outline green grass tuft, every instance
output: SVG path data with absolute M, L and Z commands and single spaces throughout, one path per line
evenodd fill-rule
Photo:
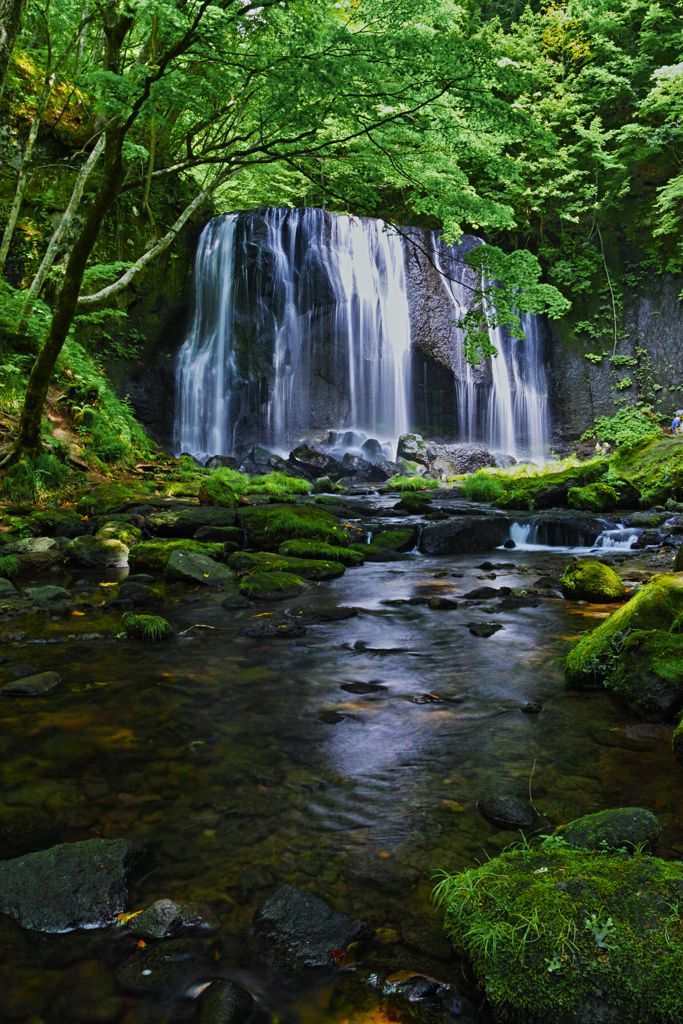
M 122 618 L 128 635 L 151 642 L 156 642 L 163 639 L 171 638 L 174 634 L 173 628 L 167 620 L 161 616 L 147 615 L 140 615 L 129 612 Z
M 0 576 L 7 579 L 10 579 L 17 575 L 21 564 L 19 556 L 11 554 L 9 555 L 0 556 Z
M 462 494 L 467 498 L 474 501 L 490 502 L 495 501 L 501 497 L 505 491 L 505 487 L 497 477 L 477 472 L 466 478 L 463 482 L 460 489 Z
M 387 485 L 391 490 L 406 491 L 417 491 L 427 489 L 435 489 L 441 486 L 440 481 L 436 479 L 419 476 L 408 477 L 396 476 L 390 479 Z
M 252 478 L 246 489 L 246 494 L 265 494 L 274 495 L 307 494 L 311 489 L 310 483 L 304 479 L 290 477 L 278 470 L 269 474 Z

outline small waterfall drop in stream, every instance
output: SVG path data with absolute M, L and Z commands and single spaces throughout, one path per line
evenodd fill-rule
M 379 221 L 330 214 L 320 209 L 268 209 L 243 216 L 231 214 L 213 219 L 202 233 L 196 262 L 193 320 L 177 364 L 178 409 L 176 419 L 175 449 L 199 456 L 230 453 L 236 443 L 249 438 L 284 449 L 296 432 L 327 427 L 355 428 L 371 432 L 377 438 L 394 439 L 408 429 L 410 320 L 406 291 L 402 241 Z

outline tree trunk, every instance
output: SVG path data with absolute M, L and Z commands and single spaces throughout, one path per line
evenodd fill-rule
M 13 51 L 20 21 L 22 0 L 0 0 L 0 102 L 2 98 L 6 76 Z

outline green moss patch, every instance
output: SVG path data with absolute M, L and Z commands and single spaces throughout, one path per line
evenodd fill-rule
M 222 479 L 216 473 L 203 480 L 198 492 L 199 502 L 201 506 L 214 506 L 229 507 L 236 506 L 238 502 L 238 495 L 230 484 Z
M 506 853 L 476 869 L 443 879 L 436 892 L 437 901 L 446 906 L 445 929 L 455 948 L 466 954 L 497 1018 L 515 1024 L 574 1024 L 578 1021 L 607 1021 L 622 1024 L 671 1024 L 683 1018 L 683 919 L 679 912 L 683 891 L 683 866 L 648 856 L 621 854 L 606 855 L 571 849 L 553 837 L 537 848 L 529 847 Z
M 259 600 L 274 600 L 283 599 L 295 596 L 307 588 L 308 584 L 301 578 L 291 573 L 281 572 L 258 571 L 248 576 L 244 576 L 239 583 L 239 590 L 243 597 Z
M 583 559 L 568 566 L 561 578 L 561 584 L 563 592 L 566 597 L 578 600 L 586 600 L 598 603 L 609 603 L 621 600 L 625 597 L 626 590 L 622 580 L 610 567 L 594 559 Z
M 136 572 L 142 572 L 146 571 L 163 572 L 173 551 L 178 550 L 189 551 L 206 555 L 217 560 L 224 550 L 222 544 L 216 543 L 203 543 L 191 540 L 154 540 L 135 545 L 129 550 L 128 563 L 131 569 Z
M 683 575 L 662 574 L 654 577 L 626 603 L 616 610 L 597 628 L 584 634 L 567 658 L 565 665 L 565 678 L 569 685 L 580 687 L 591 687 L 605 681 L 617 666 L 620 652 L 626 637 L 636 630 L 669 629 L 683 613 Z
M 141 497 L 128 486 L 114 482 L 98 484 L 90 493 L 80 499 L 76 507 L 78 512 L 82 515 L 102 515 L 127 501 Z
M 661 833 L 661 827 L 657 818 L 651 811 L 635 807 L 609 809 L 582 817 L 556 829 L 554 835 L 561 838 L 569 847 L 595 852 L 614 852 L 631 853 L 644 852 L 655 853 Z
M 307 480 L 291 477 L 282 472 L 277 471 L 261 476 L 253 477 L 247 487 L 245 493 L 250 494 L 267 494 L 276 496 L 283 495 L 306 494 L 310 492 L 312 486 Z
M 127 635 L 150 642 L 155 642 L 174 637 L 174 629 L 167 620 L 161 616 L 128 614 L 123 619 Z
M 418 530 L 414 527 L 410 527 L 406 529 L 386 530 L 372 536 L 372 544 L 378 547 L 393 550 L 399 552 L 404 552 L 413 550 L 418 536 Z
M 648 721 L 659 722 L 673 721 L 677 713 L 683 706 L 683 635 L 661 630 L 636 630 L 625 638 L 614 666 L 606 681 L 607 688 L 633 712 Z
M 364 560 L 363 556 L 349 549 L 317 541 L 303 540 L 289 540 L 280 545 L 279 554 L 289 557 L 322 560 L 338 562 L 347 567 L 352 566 L 362 565 Z
M 343 525 L 330 513 L 317 506 L 303 506 L 273 505 L 266 507 L 258 507 L 241 511 L 239 517 L 240 522 L 247 533 L 250 545 L 263 550 L 277 550 L 284 541 L 292 539 L 318 540 L 338 546 L 347 546 L 352 537 L 362 532 L 357 528 Z
M 242 552 L 236 552 L 230 556 L 228 563 L 231 569 L 237 572 L 246 573 L 265 571 L 270 573 L 275 572 L 282 572 L 295 574 L 305 579 L 318 581 L 336 578 L 342 575 L 345 571 L 344 565 L 337 561 L 329 561 L 317 559 L 304 559 L 293 557 L 288 557 L 273 553 L 265 552 L 252 553 Z
M 683 437 L 671 437 L 657 440 L 617 454 L 612 463 L 612 470 L 637 488 L 641 493 L 641 505 L 645 508 L 665 502 L 669 497 L 679 501 L 683 496 Z
M 420 491 L 439 488 L 441 485 L 439 480 L 422 476 L 405 477 L 401 476 L 394 476 L 388 482 L 388 489 L 402 491 Z
M 112 522 L 106 522 L 97 532 L 96 537 L 101 540 L 118 540 L 129 548 L 142 542 L 142 531 L 137 527 L 124 522 L 114 521 Z
M 568 488 L 567 501 L 568 507 L 579 510 L 599 512 L 615 508 L 618 503 L 618 494 L 614 488 L 604 483 L 596 482 L 582 487 Z

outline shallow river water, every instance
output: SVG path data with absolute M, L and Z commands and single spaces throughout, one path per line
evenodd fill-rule
M 20 641 L 2 645 L 4 658 L 59 672 L 64 682 L 43 699 L 0 702 L 3 783 L 1 820 L 56 828 L 56 842 L 101 836 L 130 838 L 147 848 L 148 860 L 129 902 L 135 910 L 161 897 L 208 902 L 221 918 L 222 970 L 242 972 L 267 1020 L 378 1024 L 419 1012 L 396 1006 L 370 988 L 354 988 L 352 968 L 320 987 L 285 991 L 250 968 L 243 951 L 252 914 L 284 881 L 312 891 L 379 930 L 373 953 L 468 988 L 442 934 L 440 915 L 429 900 L 436 873 L 474 866 L 521 837 L 490 826 L 475 807 L 481 796 L 509 792 L 531 794 L 538 813 L 554 824 L 611 806 L 636 805 L 655 810 L 664 828 L 660 850 L 664 858 L 683 858 L 682 771 L 671 756 L 669 727 L 643 726 L 604 692 L 578 693 L 564 687 L 562 663 L 573 637 L 598 624 L 611 608 L 542 597 L 539 607 L 500 612 L 494 602 L 462 603 L 454 611 L 386 602 L 416 597 L 459 596 L 480 585 L 529 587 L 539 575 L 560 575 L 570 555 L 536 550 L 434 558 L 415 555 L 404 561 L 349 568 L 341 579 L 317 586 L 314 600 L 323 605 L 353 605 L 358 617 L 310 628 L 300 640 L 240 638 L 236 629 L 253 615 L 312 602 L 310 592 L 293 601 L 236 612 L 222 610 L 219 595 L 168 585 L 164 613 L 184 635 L 162 644 L 84 635 L 112 631 L 112 616 L 96 610 L 76 620 L 42 623 Z M 113 989 L 106 956 L 63 952 L 13 955 L 13 932 L 1 938 L 5 992 L 0 997 L 0 1016 L 19 1021 L 145 1022 L 195 1019 L 190 999 L 125 999 Z M 482 580 L 484 558 L 514 563 L 515 569 Z M 467 622 L 496 621 L 504 627 L 488 638 L 473 636 Z M 92 584 L 114 583 L 126 570 L 89 577 Z M 76 578 L 51 575 L 35 581 L 72 585 Z M 356 683 L 374 684 L 367 694 L 344 688 Z M 537 714 L 519 710 L 530 701 L 543 706 Z

